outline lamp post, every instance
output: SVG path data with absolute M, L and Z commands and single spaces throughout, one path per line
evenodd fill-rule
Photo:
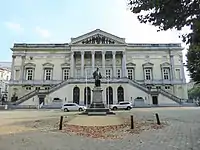
M 88 93 L 87 88 L 87 71 L 85 69 L 86 80 L 85 78 L 86 82 L 85 87 L 86 89 L 85 90 L 86 94 L 85 92 L 86 96 L 86 108 L 88 104 L 88 95 L 87 91 Z

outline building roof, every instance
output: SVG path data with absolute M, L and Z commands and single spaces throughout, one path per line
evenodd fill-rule
M 10 70 L 11 68 L 12 62 L 0 62 L 0 68 L 2 69 L 6 69 Z

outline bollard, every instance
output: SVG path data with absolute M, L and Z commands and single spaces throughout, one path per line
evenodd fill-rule
M 60 120 L 59 130 L 62 130 L 63 119 L 63 115 L 62 117 L 61 115 Z
M 131 117 L 131 129 L 134 129 L 133 116 L 132 114 Z
M 154 114 L 156 115 L 157 124 L 160 125 L 161 124 L 160 121 L 158 113 Z

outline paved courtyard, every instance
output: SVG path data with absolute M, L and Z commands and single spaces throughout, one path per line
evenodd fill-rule
M 25 120 L 30 120 L 55 117 L 58 117 L 63 114 L 63 112 L 51 110 L 52 111 L 31 111 L 27 110 L 13 111 L 0 111 L 0 150 L 67 150 L 111 150 L 200 150 L 200 108 L 185 107 L 183 108 L 179 107 L 177 108 L 137 108 L 130 111 L 118 112 L 122 115 L 130 116 L 130 114 L 133 114 L 139 118 L 147 119 L 155 119 L 154 113 L 159 113 L 161 121 L 167 121 L 170 125 L 162 129 L 150 131 L 145 131 L 140 134 L 130 135 L 124 139 L 112 140 L 102 140 L 89 138 L 85 137 L 81 137 L 76 135 L 71 135 L 64 133 L 50 131 L 50 132 L 35 130 L 26 130 L 22 132 L 17 133 L 13 133 L 3 132 L 5 127 L 8 131 L 12 131 L 12 127 L 7 124 L 11 124 Z M 69 115 L 73 115 L 73 113 L 69 113 Z

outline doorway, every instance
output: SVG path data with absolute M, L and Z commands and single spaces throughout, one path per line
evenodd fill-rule
M 152 96 L 152 101 L 153 105 L 158 105 L 158 96 Z
M 79 104 L 80 98 L 80 89 L 77 87 L 76 86 L 73 90 L 73 103 Z

